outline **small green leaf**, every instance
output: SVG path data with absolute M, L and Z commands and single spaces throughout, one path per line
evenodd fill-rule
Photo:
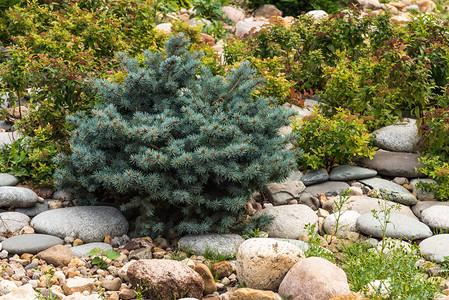
M 101 251 L 101 249 L 99 248 L 95 248 L 93 249 L 86 254 L 90 256 L 98 255 Z
M 98 257 L 95 257 L 92 261 L 92 265 L 101 265 L 103 261 L 102 258 Z
M 107 258 L 112 260 L 117 258 L 120 257 L 120 253 L 119 253 L 115 251 L 109 250 L 108 252 L 107 250 L 105 254 Z

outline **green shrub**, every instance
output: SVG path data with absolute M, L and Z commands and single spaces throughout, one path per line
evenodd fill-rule
M 384 253 L 377 249 L 372 249 L 368 243 L 352 243 L 348 246 L 343 248 L 343 256 L 341 262 L 342 267 L 346 273 L 351 290 L 364 293 L 364 295 L 372 299 L 384 299 L 383 295 L 388 294 L 385 299 L 435 299 L 435 296 L 441 294 L 439 286 L 440 279 L 436 278 L 430 279 L 425 272 L 416 265 L 417 261 L 422 258 L 418 253 L 417 248 L 411 245 L 410 247 L 396 246 L 389 246 Z M 384 285 L 378 288 L 373 288 L 373 292 L 369 293 L 370 288 L 369 284 L 376 280 L 387 281 L 389 285 Z M 385 287 L 385 292 L 382 292 L 382 287 Z
M 179 233 L 195 234 L 211 231 L 226 232 L 244 227 L 247 221 L 244 206 L 248 202 L 253 191 L 262 189 L 270 182 L 282 180 L 295 166 L 293 152 L 285 149 L 287 141 L 277 133 L 280 127 L 289 123 L 289 112 L 279 107 L 271 108 L 268 99 L 260 98 L 255 102 L 250 93 L 261 83 L 247 62 L 224 78 L 213 74 L 206 68 L 200 69 L 200 54 L 188 52 L 188 41 L 182 36 L 176 36 L 167 41 L 166 54 L 146 51 L 142 62 L 122 55 L 122 66 L 127 76 L 122 83 L 113 83 L 106 80 L 95 81 L 96 90 L 102 101 L 89 115 L 81 113 L 68 119 L 75 128 L 71 142 L 72 154 L 58 156 L 59 167 L 55 174 L 55 182 L 58 187 L 73 192 L 80 204 L 94 203 L 98 200 L 107 196 L 114 197 L 126 207 L 140 207 L 141 215 L 138 219 L 138 231 L 143 234 L 157 235 L 171 228 Z M 267 226 L 268 218 L 261 218 L 265 223 L 251 222 L 251 228 Z
M 156 11 L 151 2 L 109 0 L 97 1 L 80 0 L 70 4 L 65 1 L 57 1 L 50 3 L 30 2 L 25 6 L 7 10 L 0 17 L 0 22 L 7 30 L 0 30 L 0 43 L 7 45 L 14 43 L 18 46 L 10 46 L 9 59 L 0 65 L 0 74 L 5 85 L 0 87 L 0 92 L 11 91 L 9 101 L 12 106 L 20 105 L 19 101 L 24 95 L 28 87 L 33 89 L 28 116 L 16 122 L 16 127 L 25 136 L 35 138 L 35 128 L 41 128 L 46 131 L 47 142 L 68 152 L 68 135 L 70 128 L 66 122 L 65 117 L 76 112 L 89 110 L 94 106 L 96 99 L 89 86 L 88 77 L 111 77 L 117 67 L 116 54 L 120 51 L 141 55 L 142 49 L 160 50 L 168 37 L 153 29 Z M 203 50 L 208 54 L 203 57 L 203 62 L 213 70 L 214 74 L 223 73 L 219 58 L 211 47 L 202 43 L 199 31 L 181 24 L 174 24 L 174 32 L 185 32 L 193 40 L 191 51 Z M 35 183 L 43 181 L 37 173 L 32 172 L 23 178 Z M 26 146 L 30 153 L 44 149 L 34 142 Z M 24 174 L 17 169 L 17 174 Z
M 342 53 L 342 58 L 339 64 L 334 68 L 328 67 L 325 71 L 329 78 L 321 94 L 324 101 L 323 108 L 327 116 L 336 113 L 335 107 L 341 106 L 363 116 L 372 116 L 379 121 L 379 126 L 389 125 L 405 114 L 419 117 L 428 104 L 434 84 L 427 65 L 422 62 L 411 59 L 403 50 L 400 45 L 395 45 L 390 49 L 386 49 L 386 52 L 367 56 L 356 61 L 351 61 L 344 58 L 346 53 Z
M 298 148 L 304 151 L 298 160 L 298 166 L 311 169 L 324 168 L 330 170 L 333 166 L 341 164 L 349 164 L 355 159 L 359 157 L 373 157 L 375 148 L 370 147 L 371 137 L 361 116 L 351 114 L 348 110 L 338 108 L 337 113 L 330 118 L 327 118 L 317 112 L 300 120 L 293 124 L 293 132 L 299 136 L 296 140 Z
M 431 191 L 435 192 L 435 197 L 440 200 L 449 200 L 449 164 L 447 161 L 443 161 L 439 156 L 427 156 L 419 159 L 421 166 L 418 170 L 431 178 L 435 180 L 436 184 L 432 184 L 420 181 L 418 184 L 418 187 L 427 191 Z
M 34 136 L 17 139 L 10 145 L 3 146 L 0 150 L 0 172 L 14 175 L 22 179 L 26 183 L 44 186 L 52 186 L 53 178 L 53 172 L 56 166 L 52 159 L 61 149 L 58 143 L 51 141 L 48 128 L 39 128 L 35 129 Z
M 419 121 L 420 127 L 419 125 L 420 142 L 422 152 L 435 156 L 440 156 L 442 161 L 449 162 L 449 106 L 444 108 L 430 108 Z

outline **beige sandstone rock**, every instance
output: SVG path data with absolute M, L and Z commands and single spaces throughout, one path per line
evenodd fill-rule
M 37 258 L 42 259 L 48 263 L 48 264 L 52 264 L 55 266 L 67 266 L 75 256 L 71 250 L 69 249 L 71 248 L 61 245 L 56 245 L 46 250 L 39 252 L 36 256 Z
M 304 257 L 303 252 L 296 246 L 287 242 L 277 240 L 268 238 L 254 238 L 247 240 L 241 244 L 237 253 L 236 264 L 237 277 L 240 283 L 245 282 L 246 286 L 250 288 L 259 289 L 277 290 L 283 278 L 290 268 Z
M 127 273 L 131 284 L 135 287 L 143 282 L 147 286 L 143 296 L 152 299 L 165 299 L 186 297 L 201 298 L 205 287 L 204 282 L 200 275 L 189 267 L 179 261 L 151 259 L 153 260 L 144 259 L 135 262 L 129 266 Z
M 233 270 L 232 265 L 228 262 L 230 261 L 221 261 L 223 262 L 219 262 L 212 265 L 211 270 L 212 274 L 216 275 L 219 279 L 230 276 L 232 274 Z
M 195 265 L 194 269 L 202 278 L 204 282 L 205 287 L 204 290 L 204 295 L 211 294 L 217 291 L 217 287 L 216 287 L 214 278 L 211 272 L 207 266 L 202 263 L 199 263 Z
M 260 290 L 248 288 L 241 288 L 239 289 L 238 289 L 233 292 L 229 293 L 229 299 L 232 300 L 281 300 L 282 298 L 277 294 L 272 291 L 264 290 Z
M 36 293 L 30 284 L 26 284 L 13 290 L 9 293 L 5 295 L 0 297 L 1 300 L 25 300 L 34 299 L 34 296 Z
M 89 294 L 90 293 L 94 290 L 94 285 L 95 279 L 93 278 L 75 277 L 73 278 L 68 278 L 64 284 L 63 287 L 64 292 L 66 295 L 70 295 L 75 293 L 78 292 L 82 293 L 87 290 Z

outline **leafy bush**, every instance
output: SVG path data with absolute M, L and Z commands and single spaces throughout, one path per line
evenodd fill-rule
M 449 163 L 449 106 L 444 108 L 430 108 L 419 121 L 420 144 L 421 144 L 423 152 L 434 156 L 440 156 L 441 160 Z
M 314 169 L 321 168 L 326 168 L 329 170 L 334 166 L 340 164 L 350 164 L 352 160 L 358 157 L 373 157 L 375 148 L 370 147 L 371 138 L 363 119 L 358 115 L 353 115 L 347 110 L 338 108 L 336 114 L 331 118 L 327 118 L 315 111 L 313 115 L 307 117 L 294 123 L 293 132 L 298 135 L 297 141 L 297 148 L 301 149 L 303 153 L 298 160 L 298 165 L 304 168 L 310 168 Z
M 426 64 L 413 60 L 401 49 L 401 45 L 393 45 L 399 49 L 392 48 L 379 55 L 369 55 L 356 61 L 351 61 L 344 59 L 334 68 L 327 68 L 325 72 L 329 78 L 321 95 L 324 101 L 323 110 L 328 115 L 335 113 L 335 106 L 341 106 L 349 109 L 354 113 L 358 113 L 364 116 L 371 116 L 380 121 L 379 126 L 391 124 L 405 113 L 418 117 L 428 105 L 434 83 L 430 76 L 430 72 Z
M 436 184 L 432 184 L 421 181 L 418 183 L 418 187 L 423 189 L 427 191 L 435 191 L 435 197 L 440 200 L 449 200 L 449 164 L 447 161 L 443 161 L 439 156 L 427 156 L 419 159 L 421 166 L 418 170 L 431 178 L 435 180 Z
M 229 41 L 225 47 L 225 61 L 231 65 L 245 57 L 253 57 L 261 60 L 274 59 L 284 66 L 285 80 L 294 83 L 294 92 L 315 91 L 322 89 L 326 82 L 323 71 L 326 66 L 335 66 L 340 59 L 337 51 L 344 51 L 351 57 L 364 56 L 363 48 L 367 48 L 363 41 L 369 27 L 363 18 L 359 20 L 357 11 L 354 15 L 341 13 L 317 23 L 310 17 L 305 15 L 299 16 L 292 24 L 286 24 L 279 20 L 272 20 L 270 26 L 263 29 L 253 36 L 248 37 L 242 41 L 237 39 Z M 276 73 L 275 68 L 267 67 L 264 72 L 260 72 L 262 75 Z
M 261 83 L 247 62 L 224 78 L 213 74 L 206 68 L 199 69 L 201 65 L 199 53 L 188 53 L 188 41 L 182 36 L 175 36 L 167 42 L 165 54 L 145 51 L 142 62 L 122 55 L 122 66 L 127 76 L 122 83 L 112 83 L 106 80 L 96 80 L 95 87 L 102 101 L 89 115 L 80 113 L 68 119 L 75 128 L 71 142 L 72 154 L 59 156 L 55 180 L 57 187 L 73 192 L 80 204 L 93 203 L 106 196 L 114 196 L 127 207 L 140 207 L 141 215 L 138 219 L 138 230 L 143 234 L 157 235 L 171 227 L 179 233 L 201 233 L 210 231 L 227 232 L 244 226 L 247 221 L 244 208 L 253 191 L 261 189 L 270 182 L 282 180 L 295 166 L 293 152 L 286 150 L 286 140 L 278 134 L 278 128 L 289 123 L 289 112 L 279 108 L 270 108 L 266 98 L 252 99 L 251 92 Z
M 24 95 L 27 88 L 32 88 L 33 92 L 28 115 L 17 122 L 15 127 L 25 136 L 36 138 L 35 129 L 40 128 L 46 132 L 47 142 L 68 151 L 68 135 L 70 128 L 65 120 L 66 116 L 79 111 L 88 111 L 94 106 L 96 99 L 89 86 L 88 77 L 110 77 L 118 65 L 114 56 L 120 51 L 126 51 L 133 54 L 141 54 L 142 49 L 160 50 L 167 39 L 166 36 L 153 29 L 157 11 L 150 1 L 126 1 L 112 0 L 96 1 L 80 0 L 70 4 L 66 1 L 55 1 L 50 4 L 32 1 L 25 6 L 7 10 L 0 16 L 2 25 L 6 30 L 0 30 L 0 43 L 7 45 L 14 43 L 18 46 L 8 46 L 10 59 L 1 64 L 0 75 L 5 85 L 0 87 L 0 92 L 11 92 L 9 101 L 11 106 L 20 105 L 19 101 Z M 192 50 L 204 50 L 207 54 L 204 58 L 205 63 L 212 68 L 214 73 L 223 73 L 218 58 L 212 48 L 202 43 L 199 31 L 180 24 L 174 24 L 174 31 L 185 32 L 192 40 Z M 28 172 L 24 179 L 37 183 L 43 181 L 36 172 Z M 43 149 L 35 143 L 27 144 L 27 151 L 34 153 Z M 25 174 L 17 169 L 15 173 Z M 17 165 L 9 162 L 8 166 Z
M 56 166 L 52 159 L 61 149 L 59 144 L 51 141 L 48 129 L 38 127 L 35 131 L 35 135 L 32 137 L 21 138 L 16 140 L 10 145 L 3 146 L 0 150 L 0 172 L 12 174 L 22 179 L 27 183 L 31 183 L 43 186 L 51 186 L 53 181 L 53 172 Z

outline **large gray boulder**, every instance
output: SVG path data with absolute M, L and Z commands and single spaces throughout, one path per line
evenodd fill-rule
M 432 231 L 427 225 L 416 220 L 400 214 L 390 213 L 388 222 L 386 225 L 386 237 L 390 237 L 392 238 L 413 240 L 426 238 L 432 236 Z M 383 234 L 381 226 L 386 221 L 386 214 L 381 211 L 378 215 L 379 219 L 376 219 L 372 213 L 368 213 L 362 216 L 357 219 L 357 229 L 364 234 L 378 238 L 382 238 Z
M 262 215 L 270 215 L 275 217 L 275 219 L 266 231 L 269 233 L 269 237 L 282 238 L 296 239 L 301 236 L 307 234 L 308 230 L 305 228 L 307 224 L 312 225 L 317 224 L 318 220 L 318 217 L 314 211 L 308 206 L 301 204 L 294 204 L 292 205 L 288 205 L 266 208 L 257 212 L 254 216 L 256 217 Z
M 180 239 L 178 243 L 181 250 L 185 251 L 188 249 L 193 252 L 197 255 L 205 255 L 206 251 L 207 250 L 219 253 L 219 254 L 227 256 L 235 255 L 239 247 L 244 241 L 242 237 L 236 234 L 219 234 L 211 233 L 213 234 L 193 235 L 185 236 Z
M 76 207 L 63 208 L 46 211 L 33 218 L 31 225 L 36 232 L 48 234 L 63 238 L 70 236 L 82 239 L 85 243 L 94 242 L 102 242 L 106 235 L 115 236 L 121 236 L 127 233 L 129 224 L 126 219 L 118 209 L 106 206 L 80 206 Z
M 423 177 L 424 173 L 416 172 L 415 169 L 421 167 L 418 160 L 422 156 L 416 153 L 396 152 L 382 150 L 377 150 L 375 154 L 372 159 L 367 158 L 363 158 L 358 161 L 358 164 L 376 170 L 378 174 L 392 177 L 405 177 L 410 178 Z
M 0 207 L 31 207 L 35 205 L 39 198 L 39 196 L 33 191 L 29 189 L 20 187 L 10 186 L 0 186 Z
M 34 254 L 52 247 L 56 245 L 63 245 L 63 240 L 57 237 L 51 235 L 39 234 L 26 234 L 24 235 L 20 235 L 14 236 L 3 241 L 2 242 L 3 249 L 7 251 L 11 254 L 18 254 L 29 253 Z
M 419 245 L 421 253 L 425 259 L 433 261 L 437 263 L 442 263 L 445 257 L 449 256 L 449 234 L 440 234 L 424 239 Z
M 412 119 L 405 119 L 405 122 L 395 124 L 380 128 L 374 132 L 374 144 L 382 149 L 387 150 L 398 152 L 408 152 L 412 153 L 416 151 L 417 147 L 418 137 L 418 129 L 416 124 L 416 120 Z

